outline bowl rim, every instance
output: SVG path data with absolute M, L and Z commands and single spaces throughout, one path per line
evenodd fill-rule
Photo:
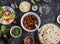
M 30 35 L 29 36 L 25 36 L 24 41 L 25 44 L 25 39 L 29 37 L 32 38 L 33 42 L 33 44 L 34 44 L 34 37 Z
M 58 23 L 60 24 L 59 20 L 58 20 L 60 16 L 60 15 L 58 15 L 57 20 Z
M 39 28 L 41 24 L 41 20 L 39 16 L 37 16 L 39 15 L 33 12 L 29 12 L 27 13 L 26 13 L 22 16 L 21 21 L 21 25 L 23 29 L 29 32 L 33 32 L 37 30 L 36 28 L 32 30 L 29 30 L 24 27 L 23 22 L 24 17 L 31 14 L 32 15 L 34 15 L 38 20 L 38 26 Z
M 3 9 L 6 7 L 10 8 L 13 13 L 14 11 L 14 16 L 15 18 L 15 13 L 14 9 L 13 9 L 9 6 L 2 6 Z M 12 19 L 12 21 L 10 21 L 10 22 L 5 24 L 5 23 L 0 22 L 2 24 L 7 25 L 11 24 L 14 20 L 16 18 Z
M 31 8 L 30 2 L 26 1 L 23 1 L 20 3 L 19 4 L 19 9 L 20 11 L 25 13 L 29 11 Z M 24 2 L 28 3 L 30 7 L 29 10 L 25 11 L 22 11 L 20 6 L 21 4 L 22 3 L 24 3 Z
M 10 31 L 10 35 L 15 38 L 20 37 L 22 33 L 22 29 L 18 26 L 14 26 L 12 27 L 11 27 Z M 15 36 L 11 33 L 13 28 L 15 28 L 16 27 L 20 29 L 20 34 L 17 36 Z

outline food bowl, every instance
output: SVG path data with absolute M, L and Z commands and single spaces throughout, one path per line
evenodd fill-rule
M 32 12 L 27 12 L 29 13 L 26 13 L 22 16 L 21 21 L 21 25 L 23 29 L 29 32 L 37 31 L 36 30 L 36 28 L 32 30 L 30 30 L 26 28 L 25 27 L 23 23 L 24 17 L 29 16 L 27 15 L 32 15 L 36 17 L 38 21 L 38 25 L 37 26 L 39 27 L 41 23 L 41 19 L 40 18 L 36 13 Z
M 3 8 L 2 16 L 0 17 L 0 22 L 1 24 L 8 25 L 8 24 L 11 24 L 14 21 L 15 18 L 15 11 L 10 7 L 9 6 L 4 6 L 0 8 Z M 9 15 L 5 15 L 9 13 Z M 9 11 L 9 12 L 6 11 Z M 13 16 L 12 16 L 13 13 Z M 1 11 L 0 11 L 1 12 Z M 9 12 L 10 12 L 10 13 Z
M 24 1 L 19 4 L 19 8 L 21 12 L 28 12 L 30 9 L 30 3 L 26 1 Z
M 57 18 L 57 21 L 60 25 L 60 14 Z
M 22 32 L 21 28 L 18 26 L 14 26 L 10 29 L 10 33 L 12 37 L 16 38 L 20 36 L 21 36 Z M 13 35 L 12 31 L 15 27 L 15 29 L 18 28 L 19 29 L 19 33 L 16 37 L 16 35 Z M 17 34 L 16 33 L 14 33 L 18 31 L 13 30 L 16 31 L 13 33 Z
M 34 40 L 33 36 L 26 36 L 24 39 L 24 44 L 34 44 Z

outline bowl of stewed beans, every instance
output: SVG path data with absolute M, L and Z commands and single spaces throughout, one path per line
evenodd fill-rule
M 29 12 L 27 13 L 26 13 L 22 16 L 21 21 L 21 25 L 23 29 L 29 32 L 32 32 L 37 30 L 35 24 L 37 24 L 38 28 L 40 26 L 41 22 L 41 20 L 39 16 L 37 16 L 39 15 L 33 12 Z

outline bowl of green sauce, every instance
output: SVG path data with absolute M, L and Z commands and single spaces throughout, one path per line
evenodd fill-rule
M 20 37 L 22 33 L 22 31 L 20 27 L 18 26 L 15 26 L 11 27 L 10 31 L 10 35 L 15 38 Z

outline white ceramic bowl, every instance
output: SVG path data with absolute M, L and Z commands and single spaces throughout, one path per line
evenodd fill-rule
M 40 18 L 36 13 L 32 12 L 27 12 L 29 13 L 25 13 L 22 17 L 21 20 L 21 25 L 23 29 L 29 32 L 37 31 L 35 30 L 37 29 L 30 30 L 26 29 L 24 25 L 23 24 L 23 20 L 25 16 L 30 15 L 34 15 L 38 20 L 38 25 L 39 27 L 41 23 L 41 19 Z
M 24 1 L 19 4 L 19 8 L 21 12 L 28 12 L 30 9 L 30 3 L 26 1 Z
M 60 14 L 57 18 L 57 21 L 60 25 L 59 17 L 60 19 Z
M 5 10 L 10 10 L 11 14 L 12 12 L 15 13 L 15 12 L 11 7 L 7 6 L 6 6 L 1 7 Z M 16 18 L 12 19 L 9 23 L 5 22 L 7 21 L 1 22 L 0 23 L 6 25 L 11 24 L 14 20 Z M 15 15 L 14 16 L 15 18 Z
M 22 32 L 21 28 L 18 26 L 13 26 L 10 30 L 10 35 L 15 38 L 19 37 L 20 35 L 21 37 Z M 13 28 L 15 28 L 16 27 L 20 29 L 20 34 L 17 36 L 15 36 L 11 33 Z

